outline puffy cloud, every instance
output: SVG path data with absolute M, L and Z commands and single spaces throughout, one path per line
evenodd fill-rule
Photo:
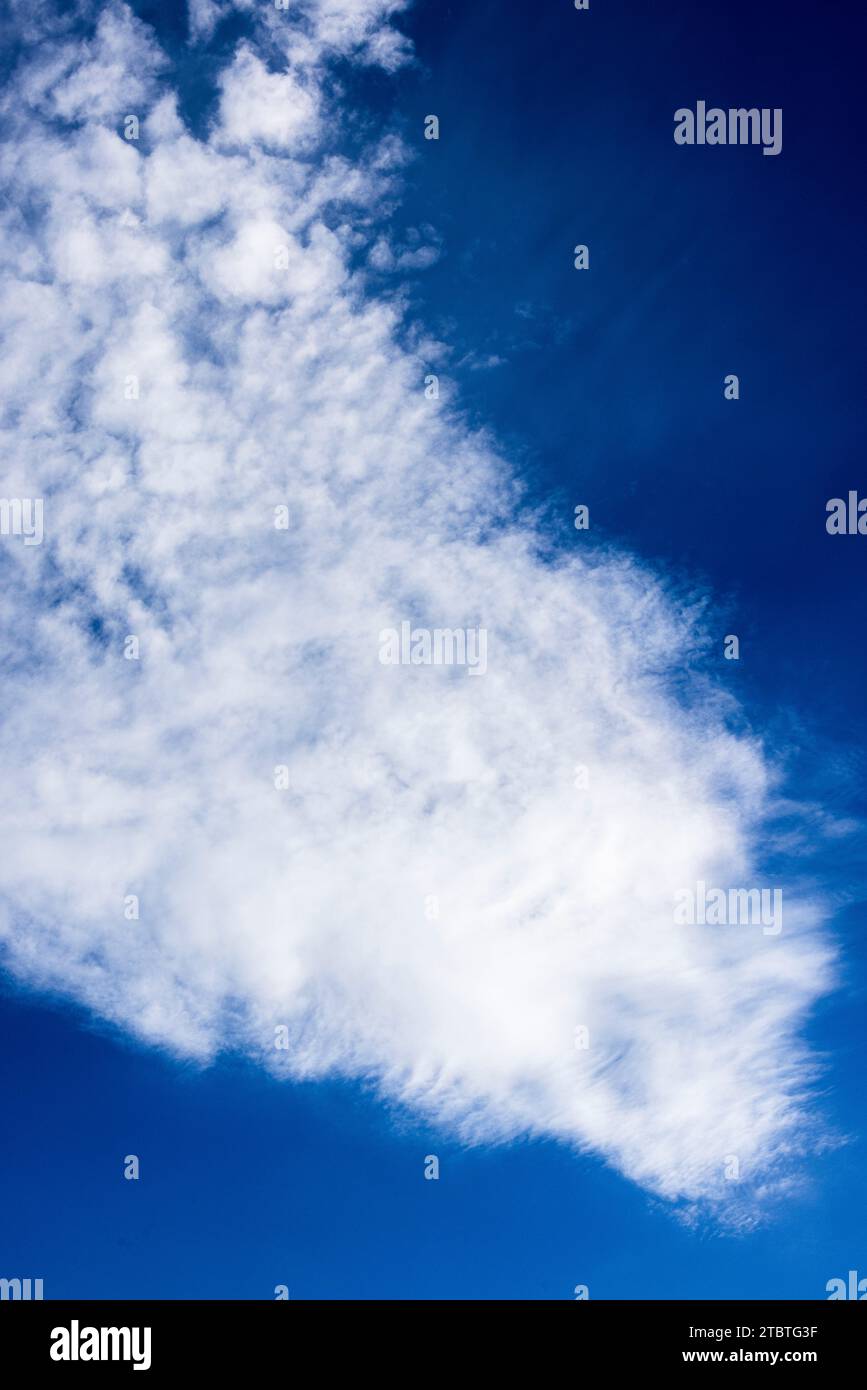
M 61 17 L 50 11 L 27 19 L 25 33 L 30 43 L 39 44 L 35 58 L 26 61 L 14 87 L 14 103 L 22 102 L 64 122 L 115 120 L 128 113 L 135 113 L 153 94 L 155 81 L 165 61 L 147 26 L 140 22 L 124 4 L 111 3 L 100 9 L 93 37 L 83 40 L 70 37 Z M 77 7 L 88 15 L 97 9 L 90 2 Z
M 407 61 L 410 51 L 408 42 L 390 23 L 391 18 L 405 9 L 407 0 L 315 0 L 309 8 L 317 41 L 331 52 L 350 54 L 365 61 L 393 70 Z
M 49 95 L 41 56 L 16 79 L 30 110 L 5 161 L 3 330 L 13 345 L 2 368 L 8 494 L 45 498 L 45 543 L 2 537 L 4 689 L 0 939 L 8 969 L 35 987 L 62 991 L 145 1041 L 200 1060 L 238 1048 L 281 1075 L 358 1077 L 475 1142 L 542 1134 L 597 1154 L 655 1193 L 692 1203 L 779 1191 L 817 1124 L 807 1102 L 813 1067 L 798 1034 L 809 1006 L 831 980 L 816 906 L 788 895 L 784 933 L 674 925 L 675 893 L 698 882 L 752 886 L 777 791 L 761 742 L 734 730 L 736 707 L 694 673 L 703 609 L 625 554 L 552 547 L 544 522 L 521 513 L 517 483 L 495 445 L 423 390 L 428 364 L 407 351 L 398 312 L 353 265 L 361 227 L 373 222 L 400 161 L 388 141 L 355 166 L 304 141 L 324 128 L 325 97 L 304 73 L 272 73 L 247 45 L 221 74 L 220 118 L 205 141 L 184 130 L 170 95 L 154 93 L 141 146 L 124 142 L 109 117 L 129 106 L 126 73 L 159 70 L 153 39 L 123 10 L 108 11 L 92 40 L 64 49 L 62 85 Z M 419 627 L 487 630 L 487 670 L 380 662 L 380 633 L 406 621 Z M 393 4 L 324 4 L 307 9 L 315 55 L 377 46 Z M 55 114 L 79 111 L 96 62 L 98 99 L 80 130 L 58 131 Z M 742 1183 L 724 1181 L 727 1156 L 739 1157 Z M 693 672 L 693 698 L 683 696 L 681 673 Z M 39 209 L 26 224 L 13 207 Z
M 221 144 L 246 148 L 256 143 L 276 150 L 301 151 L 318 135 L 318 94 L 290 71 L 280 73 L 270 72 L 247 45 L 240 45 L 232 64 L 221 77 L 220 120 L 219 138 Z
M 355 61 L 394 70 L 411 59 L 411 44 L 391 23 L 392 19 L 406 9 L 408 0 L 273 0 L 257 12 L 259 23 L 300 60 L 316 63 L 335 57 L 352 57 Z M 239 10 L 249 8 L 246 0 L 232 0 Z
M 409 228 L 407 232 L 407 241 L 405 246 L 395 246 L 384 236 L 380 236 L 371 249 L 368 257 L 369 263 L 374 269 L 385 272 L 400 271 L 423 270 L 436 263 L 440 255 L 440 241 L 433 228 L 426 227 L 423 229 Z
M 249 14 L 254 10 L 255 0 L 189 0 L 188 10 L 190 35 L 196 42 L 207 42 L 212 36 L 218 24 L 234 10 Z

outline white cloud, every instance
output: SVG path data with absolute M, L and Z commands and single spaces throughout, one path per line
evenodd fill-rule
M 87 40 L 46 41 L 46 34 L 29 33 L 30 42 L 35 44 L 35 56 L 26 63 L 15 84 L 13 105 L 21 101 L 47 115 L 67 122 L 117 120 L 128 113 L 135 113 L 153 94 L 155 80 L 165 62 L 146 25 L 140 22 L 124 4 L 109 4 L 99 10 L 91 4 L 80 6 L 89 12 L 97 9 L 98 19 L 93 37 Z M 49 35 L 64 30 L 51 13 L 27 20 L 44 26 Z
M 255 143 L 272 149 L 291 152 L 303 151 L 319 133 L 318 93 L 292 72 L 270 72 L 246 44 L 241 44 L 232 64 L 222 75 L 221 84 L 219 142 L 224 145 L 246 148 Z
M 515 514 L 515 483 L 495 448 L 422 390 L 428 365 L 401 348 L 397 314 L 349 264 L 359 230 L 322 212 L 352 201 L 365 226 L 399 164 L 388 143 L 355 168 L 325 152 L 299 160 L 297 150 L 335 118 L 310 75 L 273 74 L 245 47 L 223 75 L 220 119 L 206 143 L 185 132 L 170 99 L 152 92 L 147 141 L 133 150 L 106 117 L 126 110 L 130 80 L 159 66 L 150 38 L 119 9 L 94 43 L 65 51 L 62 85 L 48 97 L 41 57 L 18 78 L 32 108 L 5 163 L 3 328 L 13 344 L 1 370 L 8 494 L 45 497 L 45 544 L 28 549 L 3 536 L 0 561 L 13 602 L 0 612 L 5 672 L 0 931 L 9 968 L 35 986 L 59 989 L 147 1041 L 203 1060 L 234 1046 L 295 1077 L 360 1076 L 470 1139 L 549 1135 L 598 1154 L 656 1194 L 732 1205 L 734 1191 L 779 1184 L 816 1123 L 804 1108 L 811 1070 L 798 1030 L 830 972 L 814 906 L 789 900 L 783 936 L 673 926 L 674 893 L 698 880 L 749 886 L 776 790 L 760 743 L 728 731 L 729 702 L 709 687 L 688 707 L 664 673 L 683 671 L 700 642 L 701 605 L 675 600 L 646 568 L 617 553 L 543 559 L 544 532 Z M 425 626 L 488 628 L 488 674 L 379 664 L 378 633 L 406 618 Z M 393 4 L 325 5 L 307 35 L 307 58 L 358 49 L 388 53 L 384 24 Z M 55 110 L 82 111 L 96 61 L 98 101 L 77 133 L 57 133 Z M 742 1185 L 722 1179 L 728 1154 L 740 1157 Z M 44 209 L 33 226 L 15 216 L 15 203 Z M 291 1051 L 274 1051 L 274 1028 L 290 1027 Z M 123 660 L 125 635 L 139 637 L 140 661 Z M 124 920 L 123 899 L 137 894 L 140 920 Z M 289 767 L 289 789 L 275 790 L 274 766 Z M 574 787 L 575 764 L 589 767 L 589 789 Z M 289 507 L 289 530 L 272 525 L 277 505 Z M 577 1026 L 589 1028 L 590 1049 L 574 1048 Z
M 189 0 L 188 10 L 190 34 L 193 39 L 200 42 L 207 42 L 212 36 L 217 25 L 234 10 L 247 14 L 253 12 L 255 0 Z M 275 0 L 268 0 L 271 4 Z
M 395 245 L 384 235 L 379 236 L 369 252 L 368 261 L 372 268 L 381 272 L 424 270 L 436 263 L 440 255 L 440 242 L 433 229 L 427 227 L 421 231 L 415 228 L 408 229 L 406 245 Z
M 272 37 L 283 37 L 286 45 L 296 57 L 306 56 L 309 61 L 316 62 L 338 56 L 351 56 L 355 61 L 379 66 L 391 72 L 411 60 L 411 47 L 408 40 L 389 22 L 406 9 L 408 0 L 285 0 L 285 8 L 268 5 L 259 12 L 260 21 L 270 28 Z

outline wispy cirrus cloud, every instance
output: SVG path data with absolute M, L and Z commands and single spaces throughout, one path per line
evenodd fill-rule
M 388 136 L 352 163 L 331 142 L 338 117 L 321 76 L 335 53 L 396 67 L 408 46 L 388 22 L 395 4 L 322 2 L 291 16 L 264 6 L 260 24 L 214 76 L 216 115 L 206 138 L 194 137 L 177 113 L 170 68 L 149 30 L 117 4 L 96 13 L 93 32 L 59 31 L 18 69 L 5 97 L 2 439 L 7 494 L 45 498 L 45 543 L 33 548 L 3 537 L 4 609 L 2 940 L 7 967 L 35 987 L 58 989 L 147 1042 L 202 1060 L 234 1047 L 287 1076 L 357 1076 L 473 1141 L 548 1135 L 594 1153 L 664 1198 L 743 1209 L 789 1183 L 793 1162 L 816 1130 L 808 1099 L 813 1067 L 799 1036 L 809 1007 L 831 980 L 817 906 L 790 898 L 782 935 L 674 925 L 674 895 L 697 881 L 750 884 L 777 791 L 760 741 L 732 730 L 732 701 L 696 676 L 691 700 L 678 679 L 702 649 L 701 603 L 674 596 L 656 574 L 622 553 L 551 548 L 543 523 L 520 513 L 518 485 L 494 444 L 423 388 L 428 365 L 408 351 L 395 303 L 376 297 L 377 211 L 393 197 L 401 158 Z M 486 629 L 487 673 L 379 662 L 379 633 L 406 620 L 429 627 Z M 192 36 L 204 42 L 220 19 L 216 4 L 192 6 Z M 123 139 L 123 117 L 140 111 L 140 139 Z M 725 1180 L 728 1156 L 738 1156 L 742 1183 Z

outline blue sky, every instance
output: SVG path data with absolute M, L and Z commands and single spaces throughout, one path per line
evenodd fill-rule
M 825 1160 L 810 1199 L 794 1203 L 772 1226 L 747 1237 L 684 1229 L 666 1210 L 596 1163 L 549 1143 L 518 1144 L 490 1151 L 466 1150 L 388 1113 L 352 1086 L 286 1088 L 248 1067 L 223 1064 L 204 1072 L 183 1068 L 86 1028 L 84 1022 L 8 996 L 3 999 L 4 1032 L 16 1045 L 4 1051 L 3 1084 L 7 1117 L 3 1164 L 5 1188 L 19 1194 L 4 1215 L 4 1259 L 9 1267 L 44 1270 L 46 1297 L 269 1298 L 281 1282 L 295 1299 L 570 1299 L 576 1284 L 589 1284 L 591 1298 L 822 1298 L 826 1280 L 857 1265 L 863 1242 L 859 1197 L 863 1158 L 857 1143 Z M 142 1164 L 139 1182 L 121 1180 L 119 1157 L 139 1152 Z M 437 1183 L 422 1180 L 423 1157 L 433 1150 L 441 1157 L 441 1177 Z M 854 1081 L 849 1101 L 853 1125 L 859 1118 L 859 1096 Z M 836 1103 L 848 1100 L 843 1084 Z
M 859 172 L 866 120 L 858 95 L 864 19 L 803 5 L 731 3 L 713 17 L 685 4 L 594 3 L 585 15 L 561 0 L 532 15 L 519 5 L 417 3 L 396 22 L 413 43 L 414 63 L 363 64 L 356 48 L 325 52 L 323 90 L 341 113 L 332 148 L 350 160 L 390 131 L 415 155 L 351 217 L 342 202 L 323 215 L 328 230 L 363 226 L 367 240 L 345 241 L 348 264 L 362 264 L 374 235 L 438 246 L 439 258 L 420 273 L 367 275 L 364 303 L 402 302 L 396 341 L 440 373 L 459 422 L 445 440 L 453 460 L 480 429 L 517 474 L 549 540 L 573 549 L 572 506 L 590 504 L 594 545 L 637 557 L 635 598 L 651 580 L 666 585 L 678 613 L 701 597 L 700 642 L 671 676 L 668 697 L 726 700 L 725 726 L 759 738 L 788 798 L 751 862 L 822 901 L 823 941 L 837 947 L 836 986 L 803 1005 L 798 1033 L 823 1064 L 799 1129 L 798 1184 L 778 1191 L 759 1225 L 735 1230 L 704 1211 L 682 1220 L 690 1190 L 665 1198 L 668 1129 L 653 1130 L 656 1109 L 590 1115 L 600 1143 L 581 1154 L 523 1094 L 523 1056 L 507 1099 L 437 1002 L 418 996 L 474 1083 L 443 1109 L 405 1085 L 372 1082 L 422 1064 L 409 1044 L 345 1043 L 365 1011 L 394 1031 L 389 998 L 360 947 L 325 939 L 348 963 L 295 1035 L 311 1079 L 271 1076 L 235 1016 L 271 1020 L 269 935 L 253 953 L 222 956 L 202 925 L 222 895 L 255 926 L 259 905 L 230 879 L 204 884 L 215 860 L 194 844 L 187 879 L 158 833 L 162 813 L 183 829 L 192 775 L 182 760 L 136 828 L 139 869 L 162 913 L 193 924 L 191 947 L 167 930 L 154 957 L 186 980 L 178 993 L 153 964 L 121 970 L 109 944 L 83 925 L 105 913 L 99 854 L 121 854 L 116 802 L 106 798 L 105 831 L 67 851 L 52 800 L 23 799 L 22 822 L 48 815 L 52 832 L 15 842 L 15 853 L 51 891 L 11 871 L 1 887 L 10 918 L 1 1002 L 4 1116 L 0 1166 L 4 1203 L 0 1274 L 43 1277 L 47 1297 L 270 1297 L 284 1283 L 293 1298 L 569 1298 L 580 1283 L 596 1298 L 823 1297 L 827 1279 L 867 1266 L 864 1211 L 864 874 L 864 538 L 826 535 L 825 500 L 863 488 L 864 273 Z M 233 13 L 192 51 L 177 6 L 137 5 L 170 58 L 182 118 L 201 140 L 217 118 L 219 73 L 253 25 L 250 13 Z M 784 150 L 678 148 L 671 138 L 673 110 L 697 101 L 784 108 Z M 63 650 L 84 704 L 122 697 L 71 638 Z M 263 756 L 279 763 L 290 716 L 252 695 L 239 723 L 278 730 Z M 85 580 L 112 633 L 112 590 L 91 555 L 86 563 L 60 546 L 61 563 Z M 210 294 L 224 295 L 220 213 L 203 220 Z M 127 723 L 142 736 L 107 750 L 114 765 L 153 747 L 148 716 L 133 704 Z M 247 128 L 224 97 L 219 158 L 239 157 Z M 401 907 L 402 882 L 374 858 L 369 894 Z M 722 959 L 706 962 L 708 997 L 739 1003 Z M 727 1049 L 718 1041 L 700 1077 L 712 1113 Z M 349 856 L 342 902 L 358 891 L 357 932 L 363 937 L 368 889 Z M 667 1018 L 664 1000 L 647 1034 L 620 1040 L 621 1054 L 650 1049 Z M 72 812 L 103 796 L 102 783 L 76 785 L 76 763 L 67 782 Z M 320 910 L 321 860 L 299 891 L 312 916 Z M 389 934 L 379 949 L 400 991 L 400 949 Z M 85 750 L 102 745 L 95 724 L 63 728 Z M 127 426 L 97 404 L 93 424 L 122 440 Z M 763 1182 L 792 1157 L 770 1137 Z M 187 667 L 160 680 L 195 704 Z M 536 736 L 561 737 L 563 723 L 544 707 Z M 206 749 L 231 784 L 236 750 Z M 645 619 L 652 665 L 663 624 L 655 609 Z M 721 660 L 722 637 L 740 634 L 741 661 Z M 25 751 L 38 749 L 38 728 L 11 724 Z M 591 246 L 591 272 L 572 269 L 575 243 Z M 440 141 L 420 140 L 423 116 L 439 114 Z M 372 984 L 359 1006 L 345 981 L 357 973 Z M 284 154 L 309 134 L 299 129 L 272 137 Z M 141 1156 L 141 1180 L 121 1178 L 126 1153 Z M 739 373 L 741 400 L 723 401 L 726 373 Z M 426 1154 L 440 1156 L 440 1181 L 422 1180 Z M 271 291 L 251 282 L 250 304 L 272 306 Z M 481 864 L 496 877 L 510 857 L 506 848 Z M 281 418 L 263 453 L 297 428 Z M 47 677 L 42 715 L 65 687 Z M 216 1005 L 214 979 L 225 967 L 232 983 Z M 474 1145 L 466 1114 L 488 1114 Z M 395 588 L 413 589 L 394 551 Z M 254 556 L 236 583 L 273 563 Z M 330 717 L 333 687 L 312 688 Z M 207 551 L 207 583 L 226 557 Z M 642 1125 L 648 1126 L 648 1172 L 640 1164 Z M 328 289 L 330 250 L 314 268 Z M 750 768 L 740 784 L 745 801 L 756 789 Z M 340 764 L 322 756 L 321 786 Z M 448 348 L 417 351 L 426 333 Z M 45 601 L 37 580 L 26 615 Z M 118 292 L 115 324 L 132 312 Z M 172 639 L 190 614 L 178 603 Z M 161 397 L 175 410 L 167 368 Z M 86 119 L 72 111 L 63 140 Z

